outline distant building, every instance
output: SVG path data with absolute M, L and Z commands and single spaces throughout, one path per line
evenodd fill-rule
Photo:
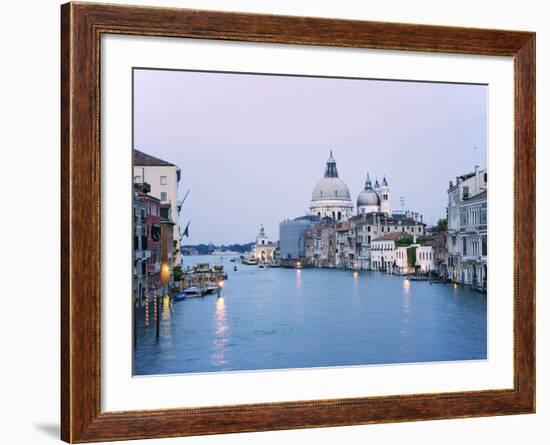
M 415 265 L 418 271 L 425 274 L 431 272 L 435 270 L 434 263 L 434 258 L 433 247 L 428 245 L 420 245 L 416 247 L 415 254 L 416 258 Z
M 391 271 L 395 268 L 397 268 L 397 251 L 398 247 L 395 241 L 403 236 L 403 233 L 397 232 L 392 232 L 377 238 L 372 241 L 371 252 L 371 257 L 372 269 L 376 270 Z
M 150 195 L 159 199 L 161 203 L 170 205 L 171 209 L 170 215 L 172 223 L 174 224 L 173 233 L 173 244 L 174 254 L 173 261 L 170 267 L 181 265 L 179 216 L 180 217 L 181 204 L 178 200 L 178 185 L 181 178 L 181 172 L 179 167 L 171 163 L 134 149 L 133 152 L 134 177 L 134 183 L 140 184 L 145 183 L 150 185 Z
M 325 218 L 320 222 L 311 226 L 305 233 L 306 245 L 306 249 L 305 253 L 306 259 L 306 265 L 313 267 L 321 267 L 332 268 L 336 267 L 336 225 L 331 218 Z
M 450 182 L 448 193 L 449 202 L 448 209 L 448 268 L 449 278 L 455 282 L 469 285 L 480 290 L 486 290 L 487 282 L 487 170 L 481 170 L 476 166 L 474 172 L 457 177 L 455 183 Z
M 279 235 L 280 257 L 281 261 L 305 259 L 306 253 L 306 244 L 305 242 L 307 229 L 319 222 L 319 218 L 315 216 L 308 215 L 284 221 L 279 224 Z
M 275 258 L 275 253 L 277 248 L 277 244 L 270 241 L 268 236 L 265 233 L 263 225 L 261 225 L 260 232 L 256 238 L 256 242 L 252 249 L 252 257 L 253 257 L 261 261 L 273 261 Z
M 424 236 L 426 227 L 419 212 L 403 212 L 391 214 L 390 189 L 385 175 L 381 184 L 376 180 L 373 186 L 368 172 L 364 187 L 357 197 L 357 214 L 353 215 L 353 205 L 347 184 L 339 177 L 332 151 L 326 164 L 324 176 L 314 187 L 310 204 L 310 215 L 293 220 L 280 223 L 280 259 L 305 259 L 305 265 L 312 267 L 328 267 L 369 270 L 374 268 L 371 258 L 371 241 L 391 233 L 397 233 L 399 238 L 406 234 L 413 236 Z M 382 263 L 389 262 L 387 258 Z M 383 259 L 377 258 L 377 262 Z
M 419 272 L 423 274 L 431 273 L 434 269 L 434 255 L 432 246 L 424 244 L 424 240 L 417 239 L 416 235 L 411 237 L 410 235 L 397 232 L 391 232 L 372 241 L 372 270 L 380 270 L 396 274 L 405 274 Z

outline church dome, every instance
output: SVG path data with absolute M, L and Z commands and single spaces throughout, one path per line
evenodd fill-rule
M 312 196 L 312 200 L 317 201 L 317 200 L 342 199 L 348 200 L 351 199 L 349 190 L 347 186 L 343 180 L 337 177 L 324 177 L 316 184 L 313 190 Z
M 331 150 L 329 159 L 327 161 L 324 177 L 315 185 L 312 195 L 312 201 L 329 200 L 351 200 L 349 189 L 343 180 L 339 178 L 336 166 L 336 162 L 333 157 Z
M 364 206 L 379 206 L 381 202 L 380 197 L 376 191 L 372 187 L 370 179 L 367 173 L 367 180 L 365 184 L 365 188 L 359 193 L 357 200 L 357 207 Z

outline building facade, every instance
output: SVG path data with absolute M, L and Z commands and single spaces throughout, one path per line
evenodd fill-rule
M 320 220 L 317 216 L 307 215 L 290 220 L 286 220 L 279 223 L 279 237 L 280 259 L 283 264 L 288 261 L 305 260 L 306 256 L 306 240 L 307 230 L 312 226 L 319 222 Z
M 272 262 L 275 258 L 277 248 L 277 244 L 271 241 L 265 232 L 263 225 L 261 225 L 259 233 L 256 238 L 256 242 L 252 249 L 252 257 L 257 259 L 262 262 L 267 261 Z
M 449 203 L 448 208 L 448 234 L 447 238 L 448 262 L 448 269 L 449 279 L 457 283 L 469 285 L 478 290 L 486 291 L 487 283 L 487 170 L 481 170 L 476 166 L 474 172 L 457 177 L 454 184 L 451 180 L 448 192 Z
M 179 167 L 171 163 L 134 149 L 133 156 L 134 183 L 139 184 L 148 184 L 150 188 L 150 195 L 159 199 L 162 204 L 168 204 L 171 209 L 170 214 L 174 225 L 173 230 L 173 261 L 170 268 L 181 265 L 181 259 L 180 232 L 179 223 L 181 207 L 182 203 L 178 199 L 178 186 L 181 179 L 181 171 Z
M 139 304 L 143 304 L 147 296 L 150 296 L 153 290 L 160 292 L 161 290 L 160 276 L 161 268 L 161 246 L 162 234 L 160 210 L 160 200 L 148 194 L 148 186 L 141 184 L 134 184 L 134 191 L 133 209 L 134 213 L 134 241 L 133 245 L 134 257 L 134 287 L 135 297 L 139 300 Z

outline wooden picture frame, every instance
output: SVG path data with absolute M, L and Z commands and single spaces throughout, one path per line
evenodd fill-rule
M 69 3 L 61 6 L 61 148 L 61 222 L 61 290 L 61 438 L 69 443 L 302 428 L 420 420 L 533 413 L 535 409 L 535 33 L 523 32 L 282 16 L 82 3 Z M 514 389 L 272 403 L 124 412 L 102 412 L 100 401 L 100 304 L 100 181 L 100 38 L 105 33 L 201 39 L 212 39 L 293 44 L 506 56 L 513 56 L 515 73 L 514 314 Z

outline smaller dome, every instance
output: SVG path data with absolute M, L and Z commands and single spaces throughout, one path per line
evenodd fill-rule
M 367 177 L 364 190 L 359 193 L 357 200 L 357 207 L 364 206 L 369 206 L 373 205 L 375 206 L 379 206 L 381 202 L 380 198 L 378 194 L 372 187 L 371 181 L 368 173 Z
M 380 198 L 378 194 L 372 189 L 368 190 L 363 190 L 359 195 L 357 199 L 357 206 L 360 207 L 358 206 L 380 205 Z

